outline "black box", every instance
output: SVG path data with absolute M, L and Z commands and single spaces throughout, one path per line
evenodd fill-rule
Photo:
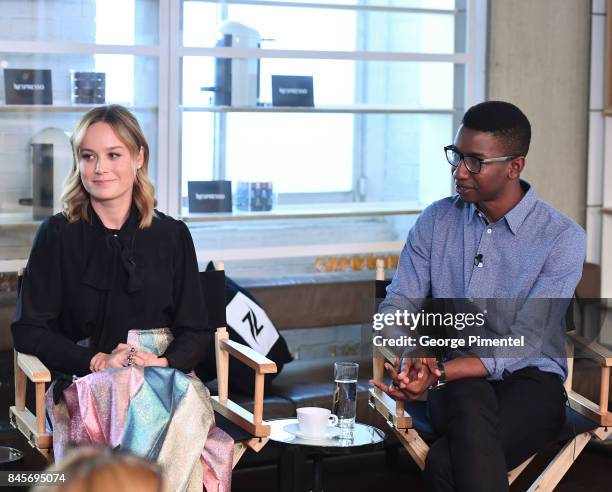
M 232 204 L 231 181 L 188 181 L 188 193 L 189 213 L 195 213 L 226 212 L 232 212 Z
M 313 82 L 313 76 L 308 76 L 272 75 L 272 96 L 273 106 L 290 107 L 314 107 Z
M 13 104 L 18 105 L 33 105 L 37 104 L 46 105 L 53 105 L 52 89 L 51 70 L 45 69 L 4 69 L 4 81 L 6 101 L 7 105 Z
M 73 104 L 105 104 L 105 72 L 75 71 L 71 71 L 71 99 Z
M 246 211 L 268 211 L 272 210 L 274 202 L 273 186 L 273 182 L 238 182 L 236 192 L 236 206 L 237 210 Z

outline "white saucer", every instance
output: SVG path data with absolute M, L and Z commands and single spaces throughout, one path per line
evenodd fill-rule
M 316 441 L 321 440 L 332 439 L 340 434 L 340 428 L 333 426 L 327 426 L 324 434 L 317 436 L 304 435 L 300 430 L 298 423 L 293 423 L 287 425 L 283 427 L 283 430 L 299 438 L 303 439 Z

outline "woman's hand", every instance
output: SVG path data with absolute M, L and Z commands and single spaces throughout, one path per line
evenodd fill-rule
M 118 353 L 125 354 L 126 360 L 123 365 L 128 367 L 134 365 L 144 367 L 148 366 L 169 367 L 168 360 L 164 357 L 159 357 L 156 355 L 144 351 L 138 350 L 132 345 L 120 343 L 113 351 L 113 354 Z
M 130 350 L 133 349 L 133 346 L 125 343 L 119 343 L 111 353 L 114 354 L 118 352 L 125 352 L 127 349 L 128 353 L 129 351 L 133 352 L 136 350 Z
M 100 352 L 91 359 L 90 366 L 90 371 L 95 372 L 111 368 L 127 367 L 135 365 L 143 367 L 150 366 L 165 367 L 169 367 L 168 360 L 164 357 L 159 357 L 153 354 L 143 351 L 136 350 L 134 346 L 127 344 L 121 343 L 109 354 Z
M 133 355 L 133 364 L 144 367 L 150 366 L 165 367 L 169 367 L 168 360 L 164 357 L 159 357 L 153 354 L 147 352 L 141 351 L 136 351 Z
M 90 371 L 95 372 L 102 371 L 111 368 L 118 368 L 123 367 L 128 355 L 129 347 L 121 350 L 116 349 L 110 354 L 99 352 L 90 360 Z

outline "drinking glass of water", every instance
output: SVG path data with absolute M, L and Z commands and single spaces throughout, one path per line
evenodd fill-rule
M 332 407 L 332 413 L 338 417 L 338 426 L 342 430 L 350 432 L 354 426 L 356 414 L 356 407 L 357 385 L 359 363 L 350 362 L 336 362 L 334 365 L 334 376 L 335 384 Z

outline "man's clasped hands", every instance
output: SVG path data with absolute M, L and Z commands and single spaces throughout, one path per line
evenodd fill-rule
M 370 379 L 369 383 L 375 386 L 396 400 L 405 401 L 413 401 L 417 400 L 432 386 L 436 384 L 441 373 L 437 366 L 438 363 L 436 358 L 426 357 L 406 357 L 401 359 L 397 357 L 394 366 L 387 361 L 384 366 L 391 377 L 391 383 L 388 385 Z

